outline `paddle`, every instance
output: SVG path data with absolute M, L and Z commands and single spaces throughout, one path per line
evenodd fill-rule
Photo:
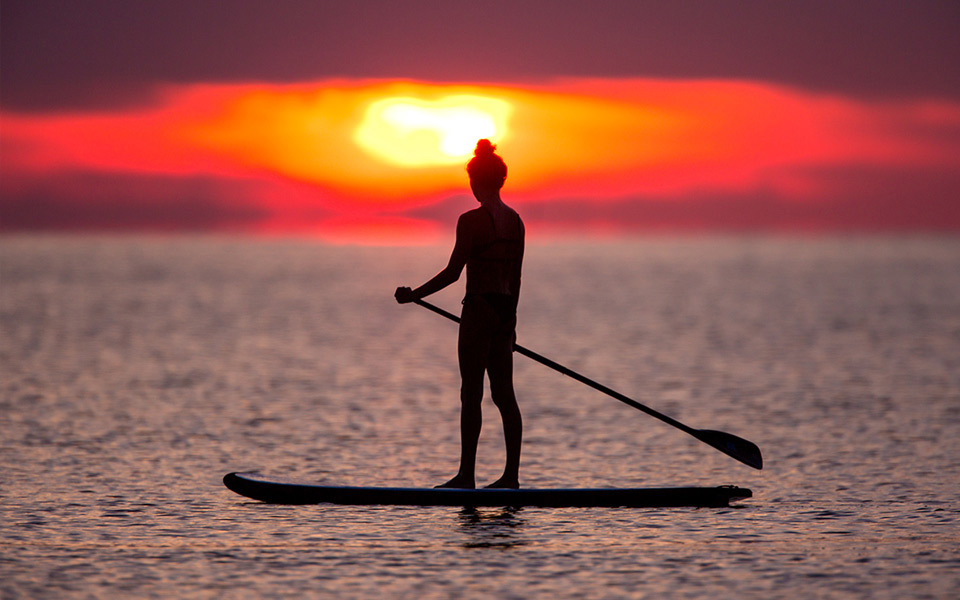
M 685 432 L 703 442 L 743 463 L 756 469 L 762 469 L 763 463 L 761 452 L 757 445 L 747 440 L 725 432 L 713 430 L 694 429 L 672 418 L 646 406 L 616 391 L 611 389 L 518 344 L 514 344 L 515 351 L 597 390 Z M 460 318 L 423 300 L 414 300 L 415 303 L 455 322 L 460 323 Z

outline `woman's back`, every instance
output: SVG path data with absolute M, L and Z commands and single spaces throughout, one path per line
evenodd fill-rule
M 519 296 L 521 267 L 524 250 L 525 230 L 521 219 L 515 211 L 501 202 L 496 205 L 484 205 L 465 214 L 472 237 L 471 251 L 467 263 L 467 294 L 503 294 L 513 297 L 515 302 Z

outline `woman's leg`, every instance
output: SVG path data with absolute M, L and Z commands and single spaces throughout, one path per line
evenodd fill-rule
M 500 413 L 503 424 L 506 447 L 506 461 L 503 476 L 487 487 L 508 488 L 519 488 L 519 468 L 522 438 L 522 420 L 513 385 L 513 332 L 509 331 L 509 337 L 499 334 L 492 344 L 487 370 L 490 380 L 492 398 Z
M 462 311 L 458 343 L 458 356 L 461 379 L 460 397 L 461 401 L 460 429 L 461 437 L 461 455 L 459 471 L 454 478 L 438 487 L 475 488 L 475 473 L 477 446 L 482 425 L 481 405 L 483 393 L 483 379 L 490 347 L 489 330 L 489 311 L 479 302 L 467 300 Z

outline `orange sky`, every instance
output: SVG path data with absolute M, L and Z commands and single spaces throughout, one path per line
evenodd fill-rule
M 0 136 L 4 198 L 40 187 L 50 193 L 51 180 L 65 174 L 90 173 L 106 177 L 193 178 L 232 183 L 226 193 L 213 184 L 207 191 L 221 207 L 238 203 L 258 209 L 261 229 L 297 229 L 306 223 L 334 239 L 357 223 L 357 231 L 383 231 L 394 226 L 420 232 L 435 231 L 438 224 L 409 214 L 467 192 L 464 166 L 476 137 L 491 137 L 510 167 L 504 198 L 520 207 L 558 199 L 575 199 L 584 204 L 627 203 L 636 198 L 674 203 L 764 191 L 787 203 L 822 203 L 844 190 L 843 169 L 956 171 L 960 165 L 960 105 L 945 101 L 866 101 L 746 81 L 622 79 L 567 79 L 533 85 L 434 84 L 407 81 L 331 80 L 297 84 L 189 85 L 164 87 L 152 106 L 99 112 L 1 113 Z

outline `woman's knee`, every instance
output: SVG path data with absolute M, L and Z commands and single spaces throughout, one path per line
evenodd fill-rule
M 513 384 L 512 365 L 509 361 L 500 361 L 498 362 L 492 362 L 488 371 L 490 382 L 491 394 L 496 402 L 499 397 L 506 402 L 515 401 L 515 393 Z
M 461 404 L 465 407 L 479 406 L 482 402 L 483 392 L 482 381 L 480 385 L 469 385 L 465 384 L 461 386 L 460 394 Z
M 499 389 L 492 389 L 491 392 L 493 402 L 501 412 L 519 412 L 519 409 L 515 393 L 512 386 Z

